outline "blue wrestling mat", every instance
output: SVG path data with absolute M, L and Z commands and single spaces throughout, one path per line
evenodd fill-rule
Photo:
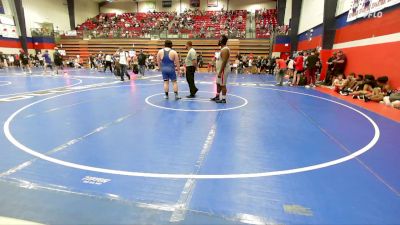
M 400 131 L 400 124 L 391 120 L 312 89 L 274 86 L 274 78 L 269 75 L 229 75 L 227 104 L 217 104 L 208 100 L 215 94 L 214 76 L 210 74 L 196 74 L 196 84 L 200 91 L 195 99 L 167 100 L 163 99 L 163 83 L 160 73 L 150 71 L 143 79 L 121 82 L 110 73 L 99 73 L 88 70 L 70 70 L 66 76 L 40 75 L 39 70 L 30 76 L 23 75 L 18 70 L 0 71 L 0 117 L 2 132 L 0 139 L 0 216 L 22 219 L 45 224 L 400 224 L 400 176 L 398 135 Z M 181 97 L 188 95 L 188 85 L 182 77 L 179 81 Z

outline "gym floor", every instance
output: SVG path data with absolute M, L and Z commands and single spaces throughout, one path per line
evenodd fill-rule
M 0 217 L 18 219 L 49 224 L 400 224 L 400 157 L 398 137 L 400 126 L 397 122 L 317 90 L 300 87 L 275 87 L 273 75 L 229 75 L 227 104 L 218 104 L 207 100 L 215 94 L 214 75 L 205 73 L 195 74 L 199 91 L 196 99 L 164 100 L 161 76 L 158 72 L 148 72 L 143 80 L 133 76 L 131 81 L 121 82 L 110 73 L 70 69 L 67 75 L 56 76 L 44 75 L 38 70 L 28 77 L 16 68 L 0 71 L 0 119 L 3 132 L 0 136 Z M 186 81 L 182 77 L 179 81 L 180 93 L 183 97 L 188 94 Z

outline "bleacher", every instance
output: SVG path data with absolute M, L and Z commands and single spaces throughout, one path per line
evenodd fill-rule
M 187 34 L 188 39 L 172 39 L 175 49 L 182 57 L 186 57 L 185 43 L 190 39 L 198 53 L 203 55 L 204 64 L 207 65 L 214 58 L 215 52 L 219 50 L 218 42 L 217 38 L 223 33 L 227 33 L 228 29 L 224 26 L 234 27 L 239 32 L 246 32 L 247 10 L 219 11 L 201 11 L 197 10 L 193 11 L 189 10 L 179 16 L 174 13 L 161 12 L 147 13 L 124 13 L 119 15 L 112 13 L 103 13 L 93 18 L 87 20 L 76 28 L 78 36 L 74 39 L 66 36 L 62 37 L 60 42 L 67 53 L 67 57 L 75 57 L 79 54 L 84 60 L 91 54 L 101 51 L 110 54 L 114 54 L 119 47 L 123 47 L 126 51 L 132 49 L 132 44 L 135 44 L 135 50 L 139 50 L 143 49 L 146 54 L 156 54 L 158 50 L 163 48 L 164 40 L 151 40 L 143 35 L 153 28 L 168 30 L 173 34 L 171 27 L 173 23 L 180 23 L 189 24 L 194 28 L 190 30 L 180 27 L 179 32 L 183 34 Z M 270 48 L 270 43 L 269 39 L 246 39 L 234 37 L 230 39 L 228 44 L 231 49 L 231 61 L 234 61 L 239 52 L 246 55 L 251 54 L 256 57 L 260 56 L 264 57 L 268 56 Z M 276 10 L 268 10 L 262 13 L 263 20 L 256 20 L 257 22 L 264 23 L 272 21 L 276 25 Z M 208 39 L 199 33 L 206 28 L 207 32 L 212 33 L 212 39 Z M 258 29 L 257 38 L 268 37 Z M 84 32 L 91 32 L 87 40 L 82 39 Z
M 171 33 L 175 33 L 179 32 L 183 34 L 189 34 L 203 38 L 207 36 L 206 33 L 212 33 L 212 37 L 218 38 L 222 33 L 227 33 L 234 28 L 236 30 L 239 32 L 244 32 L 246 29 L 247 10 L 234 10 L 228 12 L 206 11 L 200 15 L 195 15 L 191 14 L 191 11 L 184 13 L 179 17 L 175 18 L 172 24 L 180 24 L 182 18 L 191 18 L 192 21 L 190 22 L 193 26 L 193 29 L 189 29 L 183 28 L 176 29 L 175 30 L 173 26 L 169 29 Z M 204 33 L 201 32 L 203 27 Z M 225 27 L 226 24 L 229 28 Z
M 270 9 L 266 10 L 256 10 L 255 14 L 256 16 L 256 38 L 269 38 L 273 29 L 276 28 L 278 24 L 277 19 L 277 10 L 275 9 Z
M 175 17 L 175 13 L 161 12 L 156 12 L 152 13 L 125 13 L 118 15 L 114 13 L 104 13 L 100 14 L 93 18 L 87 20 L 82 24 L 76 27 L 77 33 L 82 35 L 83 31 L 87 31 L 91 32 L 91 35 L 95 37 L 108 38 L 122 37 L 126 38 L 141 37 L 153 29 L 163 29 L 167 30 L 169 22 Z
M 119 47 L 129 50 L 132 49 L 132 43 L 136 51 L 143 50 L 145 54 L 154 55 L 158 52 L 158 50 L 164 47 L 164 40 L 136 39 L 95 39 L 89 40 L 67 39 L 61 39 L 60 43 L 67 54 L 67 57 L 76 57 L 76 55 L 80 55 L 83 59 L 87 60 L 89 54 L 96 54 L 100 51 L 110 54 L 114 54 Z M 269 55 L 270 46 L 270 41 L 266 39 L 259 40 L 229 39 L 228 44 L 231 50 L 231 62 L 233 62 L 238 53 L 247 55 L 252 53 L 254 57 L 261 56 L 265 57 Z M 210 63 L 216 53 L 220 49 L 217 45 L 218 40 L 212 39 L 192 39 L 193 45 L 198 54 L 202 53 L 204 62 L 206 64 Z M 188 39 L 172 39 L 174 47 L 173 48 L 179 53 L 181 57 L 186 57 L 187 51 L 185 45 Z
M 76 29 L 79 37 L 82 37 L 84 32 L 88 32 L 93 38 L 127 38 L 144 37 L 152 31 L 169 31 L 170 34 L 186 34 L 190 37 L 205 38 L 217 38 L 223 33 L 228 34 L 232 37 L 239 38 L 245 38 L 247 14 L 247 10 L 215 11 L 201 11 L 197 10 L 193 11 L 189 10 L 178 16 L 176 13 L 164 12 L 134 13 L 125 13 L 118 15 L 114 13 L 102 13 L 93 18 L 88 19 L 83 23 L 77 26 Z

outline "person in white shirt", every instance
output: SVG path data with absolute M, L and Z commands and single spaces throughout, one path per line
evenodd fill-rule
M 288 60 L 288 74 L 290 78 L 293 76 L 294 72 L 294 61 L 292 57 L 291 56 Z
M 14 56 L 13 55 L 9 55 L 8 57 L 10 65 L 8 66 L 14 66 Z
M 104 71 L 102 72 L 106 72 L 107 67 L 109 67 L 109 68 L 112 73 L 112 56 L 110 54 L 106 54 L 105 58 L 105 62 Z
M 129 56 L 128 53 L 121 48 L 119 48 L 115 55 L 115 58 L 116 56 L 120 68 L 120 72 L 119 74 L 121 78 L 121 81 L 124 81 L 124 76 L 126 75 L 130 81 L 130 76 L 127 71 L 127 68 Z
M 80 55 L 77 55 L 74 61 L 74 67 L 77 68 L 81 68 L 81 64 Z
M 195 50 L 192 46 L 192 42 L 190 41 L 189 40 L 186 44 L 186 49 L 188 49 L 189 50 L 186 58 L 185 59 L 186 73 L 186 77 L 189 87 L 190 91 L 190 95 L 187 96 L 187 98 L 194 98 L 198 90 L 197 86 L 196 88 L 194 77 L 196 69 L 197 63 L 197 54 Z

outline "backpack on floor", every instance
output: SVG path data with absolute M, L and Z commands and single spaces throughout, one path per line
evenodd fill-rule
M 139 72 L 138 67 L 139 66 L 135 64 L 133 67 L 133 68 L 132 72 L 136 74 L 140 73 Z
M 120 74 L 119 70 L 120 69 L 114 68 L 113 72 L 115 76 L 120 76 Z
M 251 73 L 253 74 L 257 74 L 258 72 L 257 67 L 256 66 L 252 66 L 251 69 Z
M 303 75 L 300 76 L 299 86 L 305 86 L 307 84 L 307 80 L 305 76 Z
M 117 62 L 116 61 L 114 68 L 114 70 L 113 71 L 115 76 L 121 76 L 121 74 L 119 73 L 121 73 L 120 69 L 121 71 L 120 64 Z

